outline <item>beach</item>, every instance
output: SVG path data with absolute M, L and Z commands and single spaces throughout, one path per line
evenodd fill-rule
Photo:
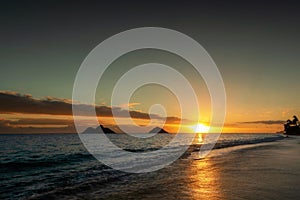
M 1 1 L 0 12 L 1 33 L 0 44 L 0 200 L 176 200 L 300 200 L 300 55 L 300 1 L 109 1 L 16 1 Z
M 295 136 L 275 141 L 252 144 L 241 145 L 218 149 L 213 150 L 205 159 L 197 159 L 198 155 L 197 152 L 193 152 L 189 157 L 181 159 L 163 169 L 153 172 L 141 174 L 130 174 L 123 172 L 111 171 L 109 175 L 101 176 L 95 168 L 95 174 L 87 180 L 76 184 L 72 184 L 37 194 L 30 195 L 29 199 L 139 199 L 207 199 L 211 200 L 220 199 L 285 199 L 300 199 L 300 193 L 299 189 L 300 181 L 300 137 Z
M 118 195 L 106 196 L 96 189 L 90 193 L 79 197 L 97 198 L 112 199 L 210 199 L 238 199 L 300 199 L 300 137 L 291 137 L 279 141 L 268 143 L 264 143 L 257 145 L 249 145 L 241 147 L 229 149 L 222 149 L 217 153 L 203 160 L 182 160 L 167 168 L 154 173 L 139 175 L 134 178 L 134 181 L 115 185 L 115 189 L 120 191 Z M 98 196 L 99 192 L 102 195 Z

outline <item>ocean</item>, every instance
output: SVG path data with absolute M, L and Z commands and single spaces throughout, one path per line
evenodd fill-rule
M 163 185 L 167 188 L 159 188 L 168 191 L 166 180 L 171 182 L 170 177 L 175 178 L 173 171 L 189 168 L 190 160 L 197 158 L 197 152 L 202 144 L 202 139 L 196 139 L 193 144 L 185 154 L 172 164 L 164 169 L 153 172 L 141 174 L 135 174 L 118 171 L 106 166 L 93 157 L 85 148 L 77 134 L 2 134 L 0 137 L 0 199 L 47 199 L 51 198 L 66 199 L 85 199 L 88 195 L 92 195 L 97 199 L 129 199 L 138 199 L 143 195 L 149 193 L 152 199 L 156 197 L 153 195 L 156 190 L 151 183 L 155 178 L 155 185 Z M 257 145 L 267 142 L 273 142 L 283 139 L 283 135 L 273 134 L 222 134 L 214 148 L 213 152 L 222 149 L 229 148 L 235 146 L 242 147 L 250 144 Z M 111 140 L 117 142 L 119 146 L 127 151 L 138 152 L 154 151 L 160 149 L 171 140 L 173 136 L 164 134 L 158 135 L 154 139 L 148 138 L 146 143 L 138 141 L 128 141 L 128 138 L 123 135 L 109 135 Z M 179 194 L 186 197 L 191 194 Z

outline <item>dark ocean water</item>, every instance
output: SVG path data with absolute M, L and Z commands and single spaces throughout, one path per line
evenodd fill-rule
M 0 135 L 0 199 L 24 199 L 35 198 L 46 199 L 51 193 L 52 197 L 62 193 L 71 195 L 93 187 L 104 188 L 99 191 L 106 195 L 120 192 L 116 189 L 108 189 L 107 185 L 111 186 L 118 182 L 127 183 L 133 180 L 134 175 L 127 173 L 114 170 L 102 164 L 97 160 L 86 150 L 77 134 L 36 134 L 32 135 L 24 134 L 15 134 L 11 135 Z M 222 134 L 215 147 L 216 149 L 225 148 L 238 145 L 253 144 L 265 142 L 270 142 L 282 139 L 282 135 L 268 134 Z M 163 135 L 156 137 L 154 141 L 143 144 L 131 143 L 127 143 L 122 135 L 114 135 L 112 139 L 120 142 L 127 151 L 140 152 L 159 149 L 173 137 L 168 135 Z M 197 140 L 189 151 L 195 151 L 200 148 Z M 188 153 L 180 159 L 188 159 L 189 155 Z

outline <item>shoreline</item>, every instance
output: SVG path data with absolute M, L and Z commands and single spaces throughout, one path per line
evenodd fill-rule
M 36 196 L 29 199 L 44 199 L 48 198 L 63 199 L 157 199 L 207 199 L 211 200 L 220 199 L 300 199 L 300 193 L 298 189 L 300 184 L 300 142 L 300 137 L 290 137 L 278 141 L 237 146 L 221 149 L 213 150 L 209 156 L 201 160 L 194 160 L 192 156 L 186 159 L 181 159 L 163 169 L 154 172 L 142 174 L 125 174 L 111 182 L 98 184 L 96 179 L 95 181 L 77 188 L 65 188 L 54 193 L 50 192 L 41 196 Z

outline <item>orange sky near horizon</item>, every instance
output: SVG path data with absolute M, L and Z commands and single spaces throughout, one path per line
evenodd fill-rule
M 26 133 L 33 133 L 37 132 L 28 128 L 44 129 L 46 133 L 57 133 L 55 132 L 63 133 L 63 131 L 70 132 L 75 132 L 73 121 L 73 117 L 69 115 L 58 115 L 36 114 L 21 114 L 14 113 L 10 114 L 0 114 L 0 122 L 6 120 L 6 124 L 9 129 L 2 131 L 0 127 L 0 133 L 20 133 L 20 131 L 24 131 Z M 225 123 L 222 133 L 275 133 L 283 130 L 282 124 L 274 124 L 248 123 L 242 123 L 238 122 L 232 123 Z M 162 127 L 168 131 L 174 133 L 179 129 L 179 123 L 172 123 L 162 124 L 157 120 L 149 129 L 155 126 Z M 98 119 L 100 123 L 108 127 L 114 128 L 115 124 L 112 117 L 102 117 Z M 194 127 L 198 124 L 194 122 L 195 123 L 184 123 L 181 125 L 186 133 L 193 133 L 196 131 Z M 138 119 L 133 120 L 140 126 L 147 126 L 151 120 Z M 95 125 L 90 123 L 90 117 L 82 117 L 82 119 L 86 121 L 87 126 L 95 127 Z M 125 125 L 129 120 L 125 118 L 121 118 L 122 124 Z M 209 127 L 209 124 L 206 122 L 201 122 L 199 123 Z M 63 128 L 57 130 L 58 127 Z M 134 127 L 131 128 L 134 130 Z
M 176 132 L 181 126 L 184 132 L 195 132 L 194 126 L 200 123 L 209 127 L 211 119 L 211 98 L 205 82 L 202 77 L 188 61 L 167 51 L 148 49 L 130 52 L 121 56 L 110 64 L 99 81 L 95 96 L 96 112 L 101 115 L 100 122 L 107 126 L 116 127 L 115 121 L 112 117 L 112 109 L 117 109 L 118 114 L 115 118 L 121 120 L 122 125 L 129 126 L 133 132 L 137 125 L 144 126 L 149 125 L 149 110 L 155 117 L 152 126 L 163 127 L 170 132 Z M 236 63 L 234 59 L 232 64 L 222 63 L 218 66 L 224 80 L 227 99 L 225 124 L 223 128 L 223 133 L 275 133 L 283 130 L 283 124 L 286 120 L 294 115 L 299 115 L 300 108 L 296 98 L 300 95 L 288 91 L 285 84 L 273 80 L 277 77 L 283 76 L 282 69 L 270 71 L 263 68 L 253 68 L 254 63 Z M 59 96 L 33 97 L 34 94 L 21 94 L 16 91 L 5 90 L 0 92 L 0 132 L 59 132 L 75 132 L 74 124 L 72 120 L 72 108 L 70 96 L 65 97 Z M 115 98 L 117 104 L 112 107 L 112 97 L 114 86 L 121 77 L 134 67 L 146 63 L 159 63 L 170 66 L 185 77 L 191 85 L 200 109 L 195 108 L 192 104 L 185 103 L 184 106 L 189 112 L 182 112 L 180 103 L 184 102 L 175 95 L 169 88 L 156 84 L 148 84 L 140 87 L 131 95 L 129 104 L 122 98 Z M 169 77 L 170 81 L 187 96 L 187 92 L 174 76 L 169 76 L 168 72 L 159 72 L 162 78 Z M 138 125 L 130 124 L 131 120 L 124 118 L 123 114 L 126 109 L 130 110 L 131 114 L 137 115 L 132 120 Z M 140 72 L 139 76 L 135 77 L 137 81 L 146 75 Z M 183 123 L 179 127 L 176 119 L 182 119 Z M 97 126 L 89 123 L 89 118 L 85 117 L 88 126 Z M 163 117 L 167 117 L 167 124 L 163 123 Z M 125 88 L 123 94 L 127 91 L 127 84 L 124 84 Z M 151 107 L 158 104 L 164 108 L 157 107 Z M 214 132 L 215 127 L 211 127 L 210 131 Z M 65 90 L 64 94 L 73 90 Z M 274 76 L 268 76 L 272 72 Z M 73 100 L 77 103 L 84 103 Z M 38 91 L 43 89 L 38 87 Z M 241 68 L 235 66 L 243 66 Z
M 42 3 L 26 3 L 26 8 L 8 1 L 0 8 L 3 21 L 1 29 L 0 45 L 0 63 L 1 69 L 0 78 L 0 133 L 23 132 L 65 132 L 74 131 L 71 106 L 74 82 L 81 65 L 91 51 L 102 42 L 112 36 L 131 29 L 141 27 L 161 27 L 181 32 L 199 43 L 215 63 L 222 77 L 226 92 L 226 117 L 223 133 L 261 133 L 282 131 L 284 122 L 294 115 L 300 116 L 300 77 L 300 62 L 299 55 L 300 49 L 299 6 L 295 3 L 273 2 L 265 5 L 259 2 L 214 3 L 197 1 L 184 3 L 152 2 L 147 5 L 127 2 L 119 5 L 113 3 L 75 3 L 70 6 L 61 2 L 62 6 Z M 126 109 L 127 102 L 120 98 L 116 98 L 116 105 L 111 104 L 112 91 L 118 80 L 135 66 L 152 63 L 157 63 L 171 67 L 188 80 L 196 93 L 200 112 L 192 105 L 187 105 L 188 114 L 181 117 L 179 101 L 167 88 L 160 87 L 156 85 L 139 87 L 131 98 L 129 109 L 137 115 L 135 121 L 142 125 L 147 125 L 147 115 L 152 105 L 157 104 L 164 106 L 166 113 L 161 109 L 153 109 L 157 126 L 163 126 L 162 117 L 169 117 L 169 123 L 165 125 L 166 129 L 174 130 L 174 122 L 179 118 L 184 118 L 187 133 L 190 126 L 194 126 L 198 123 L 209 125 L 212 114 L 210 96 L 202 76 L 187 59 L 170 52 L 151 48 L 141 49 L 126 53 L 113 61 L 106 67 L 94 95 L 98 110 L 108 119 L 102 122 L 109 126 L 114 125 L 111 115 L 111 106 L 118 107 L 119 118 L 124 114 L 121 109 Z M 172 81 L 177 89 L 189 94 L 175 76 L 166 76 L 170 73 L 157 70 L 151 76 L 167 77 Z M 132 81 L 138 81 L 151 75 L 139 71 Z M 189 56 L 201 56 L 192 49 L 185 52 Z M 123 48 L 115 48 L 107 52 L 111 55 Z M 150 10 L 155 10 L 155 14 L 148 14 Z M 120 93 L 124 94 L 128 91 L 124 89 Z M 185 47 L 184 41 L 180 46 Z M 119 42 L 120 46 L 126 43 Z M 116 15 L 116 9 L 120 15 Z

